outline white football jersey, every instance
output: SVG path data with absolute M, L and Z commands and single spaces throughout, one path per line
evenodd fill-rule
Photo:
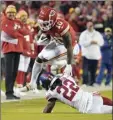
M 50 98 L 55 98 L 60 101 L 73 107 L 77 109 L 81 112 L 83 113 L 87 113 L 90 109 L 92 105 L 92 93 L 86 92 L 81 89 L 75 82 L 75 80 L 70 76 L 68 77 L 64 75 L 59 79 L 62 81 L 62 86 L 58 86 L 52 91 L 49 89 L 46 94 L 47 101 L 48 100 L 52 99 Z

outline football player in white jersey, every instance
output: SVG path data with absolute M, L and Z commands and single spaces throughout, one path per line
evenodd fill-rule
M 77 109 L 79 112 L 84 113 L 98 113 L 103 114 L 112 113 L 112 109 L 113 101 L 108 98 L 102 96 L 96 92 L 95 93 L 91 92 L 86 92 L 79 87 L 76 83 L 74 79 L 70 76 L 64 75 L 60 76 L 60 77 L 52 75 L 51 73 L 46 73 L 48 72 L 44 71 L 40 74 L 39 80 L 42 82 L 42 86 L 47 90 L 46 97 L 47 101 L 48 100 L 47 106 L 44 108 L 43 113 L 51 113 L 51 112 L 53 109 L 57 100 L 58 100 L 72 107 Z

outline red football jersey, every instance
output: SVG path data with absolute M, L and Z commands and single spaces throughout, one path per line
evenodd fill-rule
M 72 44 L 73 48 L 76 42 L 76 34 L 74 30 L 67 21 L 63 20 L 65 19 L 58 18 L 53 28 L 46 33 L 49 34 L 54 37 L 60 37 L 60 38 L 64 35 L 69 31 L 71 35 L 72 40 Z M 60 40 L 60 42 L 61 42 L 61 41 Z
M 23 35 L 25 39 L 22 41 L 24 42 L 23 46 L 24 52 L 22 53 L 26 56 L 30 57 L 31 55 L 31 43 L 32 39 L 31 41 L 32 37 L 30 33 L 30 31 L 27 24 L 21 24 L 21 28 L 19 32 L 22 34 L 23 34 Z
M 34 58 L 36 58 L 38 54 L 38 47 L 37 43 L 34 38 L 37 33 L 35 29 L 30 27 L 29 24 L 28 27 L 30 32 L 31 40 L 30 38 L 31 46 L 31 56 L 29 57 Z

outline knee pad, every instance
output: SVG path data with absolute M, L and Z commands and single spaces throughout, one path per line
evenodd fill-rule
M 49 61 L 46 59 L 40 59 L 38 56 L 36 59 L 36 62 L 41 63 Z
M 38 57 L 37 57 L 35 61 L 39 63 L 43 63 L 43 60 Z
M 44 58 L 43 61 L 44 62 L 48 62 L 48 60 Z

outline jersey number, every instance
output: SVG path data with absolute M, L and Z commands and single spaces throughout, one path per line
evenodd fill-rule
M 29 35 L 27 35 L 23 37 L 27 40 L 25 41 L 30 41 L 30 39 Z
M 64 23 L 59 21 L 56 25 L 57 28 L 60 29 L 61 29 L 61 28 L 63 24 Z
M 58 87 L 57 90 L 57 91 L 60 95 L 62 89 L 63 90 L 63 94 L 62 92 L 64 98 L 68 99 L 66 100 L 72 101 L 72 100 L 76 94 L 79 89 L 79 88 L 77 85 L 75 88 L 75 84 L 71 81 L 66 79 L 65 81 L 64 79 L 63 85 Z M 68 87 L 68 85 L 69 85 L 69 86 Z M 69 92 L 69 90 L 70 90 L 70 91 Z

